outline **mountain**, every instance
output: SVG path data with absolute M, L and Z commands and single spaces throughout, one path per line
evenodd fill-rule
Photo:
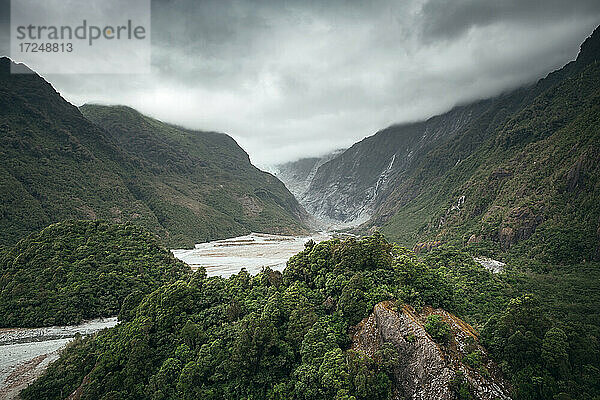
M 596 30 L 582 45 L 577 59 L 532 85 L 489 99 L 457 107 L 446 113 L 422 122 L 393 126 L 361 141 L 318 169 L 305 198 L 307 211 L 342 223 L 361 224 L 360 231 L 378 228 L 392 239 L 412 247 L 416 242 L 468 244 L 478 251 L 496 254 L 514 255 L 551 263 L 577 262 L 600 258 L 600 170 L 599 90 L 600 28 Z
M 68 221 L 54 224 L 25 238 L 0 257 L 0 327 L 27 327 L 76 324 L 86 319 L 118 315 L 124 300 L 130 295 L 135 295 L 137 299 L 166 283 L 191 275 L 191 269 L 158 244 L 154 235 L 134 225 L 114 224 L 98 221 Z
M 197 237 L 207 239 L 217 237 L 245 235 L 250 231 L 289 234 L 304 232 L 303 221 L 306 217 L 306 213 L 293 196 L 277 178 L 252 166 L 248 154 L 230 137 L 221 133 L 195 131 L 164 123 L 143 115 L 129 107 L 115 106 L 85 105 L 79 109 L 87 119 L 104 130 L 113 142 L 121 149 L 134 157 L 139 169 L 151 172 L 149 180 L 132 180 L 130 184 L 133 192 L 148 204 L 167 231 L 176 233 L 179 240 Z
M 303 158 L 298 160 L 280 164 L 275 167 L 275 176 L 279 178 L 286 186 L 290 191 L 302 204 L 302 200 L 308 189 L 319 167 L 343 152 L 343 149 L 338 149 L 319 157 L 315 157 Z
M 163 244 L 173 247 L 188 247 L 198 242 L 257 231 L 277 233 L 304 232 L 303 210 L 282 183 L 270 174 L 260 171 L 251 164 L 247 155 L 228 135 L 183 129 L 144 116 L 126 107 L 86 106 L 82 109 L 89 119 L 78 109 L 63 99 L 50 84 L 36 74 L 10 74 L 10 59 L 1 58 L 0 66 L 0 247 L 8 247 L 27 235 L 52 223 L 68 219 L 104 219 L 116 222 L 131 222 L 144 227 L 159 235 Z
M 440 140 L 450 138 L 485 110 L 491 102 L 482 102 L 469 107 L 460 107 L 447 114 L 421 123 L 393 126 L 361 141 L 318 168 L 303 199 L 304 207 L 319 219 L 324 219 L 340 226 L 361 224 L 368 220 L 393 188 L 397 180 L 402 179 L 407 170 Z

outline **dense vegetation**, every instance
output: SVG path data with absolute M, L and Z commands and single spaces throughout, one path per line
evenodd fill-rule
M 542 264 L 569 264 L 592 260 L 600 261 L 600 94 L 600 27 L 583 43 L 578 59 L 531 85 L 493 98 L 459 106 L 446 113 L 421 122 L 392 126 L 365 139 L 319 168 L 305 201 L 308 210 L 334 218 L 357 218 L 365 210 L 374 212 L 372 218 L 357 231 L 363 233 L 376 226 L 392 240 L 411 247 L 418 243 L 444 242 L 464 247 L 468 242 L 470 251 L 511 259 L 526 258 Z
M 168 125 L 144 116 L 126 107 L 83 107 L 87 118 L 75 107 L 64 100 L 50 84 L 36 74 L 10 74 L 10 59 L 0 58 L 0 232 L 0 249 L 9 247 L 30 233 L 37 231 L 52 223 L 70 219 L 103 219 L 115 222 L 132 222 L 159 235 L 162 243 L 171 247 L 188 247 L 203 241 L 257 231 L 279 233 L 303 231 L 302 213 L 295 199 L 276 178 L 254 167 L 246 154 L 231 137 L 224 134 L 188 130 Z
M 304 232 L 302 223 L 304 212 L 295 199 L 282 183 L 275 177 L 254 167 L 250 162 L 248 154 L 228 135 L 215 132 L 199 132 L 167 124 L 143 115 L 127 106 L 113 106 L 85 105 L 79 109 L 87 119 L 104 129 L 119 148 L 137 156 L 139 170 L 149 170 L 152 175 L 150 185 L 136 180 L 129 183 L 137 197 L 149 204 L 163 226 L 169 233 L 169 242 L 194 244 L 218 237 L 231 237 L 249 233 L 249 231 L 288 234 Z
M 483 329 L 485 339 L 514 383 L 519 399 L 539 399 L 560 398 L 589 399 L 600 394 L 597 384 L 598 339 L 597 310 L 593 312 L 593 303 L 579 303 L 579 313 L 594 312 L 594 322 L 573 319 L 565 320 L 555 312 L 561 289 L 532 284 L 531 278 L 516 272 L 493 274 L 472 261 L 466 254 L 451 249 L 437 250 L 420 260 L 410 251 L 393 246 L 378 235 L 359 240 L 333 240 L 316 244 L 308 242 L 305 250 L 292 258 L 283 274 L 268 269 L 255 277 L 243 272 L 228 279 L 216 277 L 207 278 L 201 269 L 191 277 L 162 287 L 144 298 L 139 305 L 124 305 L 121 313 L 124 323 L 95 337 L 76 341 L 44 375 L 21 394 L 26 399 L 62 399 L 77 389 L 82 399 L 385 399 L 389 398 L 392 384 L 390 370 L 398 355 L 386 347 L 372 359 L 350 350 L 349 328 L 370 313 L 374 304 L 383 300 L 407 302 L 417 306 L 428 304 L 455 312 Z M 427 329 L 444 340 L 444 326 L 432 318 Z M 536 302 L 535 297 L 518 295 L 526 288 L 545 298 L 547 303 Z M 468 362 L 478 364 L 477 353 Z M 460 387 L 461 394 L 468 397 L 465 387 Z M 556 298 L 548 301 L 550 292 Z
M 584 44 L 578 59 L 532 86 L 458 109 L 427 123 L 402 126 L 364 141 L 327 166 L 345 174 L 375 180 L 394 152 L 397 132 L 405 132 L 402 140 L 417 143 L 423 132 L 461 119 L 461 127 L 403 159 L 403 170 L 387 176 L 387 198 L 380 202 L 373 223 L 403 245 L 424 241 L 439 247 L 419 255 L 391 244 L 378 234 L 367 238 L 308 243 L 305 250 L 292 258 L 283 274 L 269 270 L 253 277 L 243 271 L 229 279 L 207 278 L 202 270 L 190 276 L 146 234 L 129 225 L 114 227 L 96 221 L 59 224 L 33 235 L 2 256 L 0 314 L 7 325 L 56 323 L 118 312 L 123 323 L 94 337 L 76 340 L 43 377 L 21 394 L 26 399 L 62 399 L 77 389 L 82 399 L 389 399 L 396 353 L 385 347 L 372 358 L 351 351 L 349 331 L 382 300 L 448 309 L 480 330 L 483 343 L 501 367 L 518 400 L 600 399 L 600 228 L 600 90 L 600 29 Z M 264 176 L 247 165 L 247 156 L 224 135 L 192 132 L 156 121 L 125 107 L 84 106 L 86 119 L 65 103 L 44 101 L 57 94 L 31 77 L 18 81 L 2 75 L 3 122 L 1 181 L 2 203 L 0 229 L 6 230 L 7 243 L 33 226 L 65 216 L 63 204 L 78 212 L 137 221 L 172 241 L 199 240 L 281 222 L 294 221 L 295 205 L 277 182 L 261 190 Z M 503 273 L 493 274 L 471 259 L 473 254 L 497 255 L 509 262 Z M 449 341 L 448 325 L 434 315 L 427 320 L 425 329 L 441 345 Z M 458 398 L 470 399 L 468 387 L 458 378 L 456 388 Z M 478 369 L 482 355 L 474 352 L 464 361 Z M 354 165 L 370 168 L 346 174 L 343 159 Z M 209 176 L 223 184 L 218 188 L 204 184 Z M 371 152 L 355 162 L 363 144 Z M 79 189 L 57 190 L 76 181 Z
M 471 155 L 456 154 L 463 161 L 443 174 L 444 165 L 439 166 L 440 170 L 420 171 L 424 180 L 433 184 L 430 188 L 423 188 L 419 195 L 390 220 L 385 230 L 403 241 L 410 237 L 419 237 L 423 240 L 440 240 L 463 244 L 471 240 L 471 247 L 485 253 L 514 258 L 526 257 L 544 263 L 567 264 L 600 258 L 600 204 L 597 200 L 600 195 L 600 175 L 597 167 L 600 163 L 600 144 L 598 89 L 600 85 L 600 62 L 585 67 L 574 79 L 568 79 L 547 90 L 528 106 L 512 116 L 502 125 L 493 128 L 496 132 Z M 441 151 L 436 156 L 443 160 L 452 156 Z M 458 199 L 465 195 L 464 203 L 457 207 Z M 439 174 L 439 180 L 428 174 Z M 458 139 L 452 146 L 460 145 Z
M 512 259 L 526 258 L 542 264 L 571 264 L 600 258 L 600 138 L 600 28 L 583 45 L 577 60 L 541 80 L 535 85 L 495 99 L 492 106 L 460 134 L 439 144 L 415 167 L 411 177 L 398 186 L 391 199 L 398 200 L 405 192 L 413 195 L 388 206 L 396 212 L 385 224 L 383 230 L 393 238 L 405 243 L 430 240 L 438 240 L 463 245 L 470 241 L 470 250 Z
M 377 226 L 395 242 L 419 248 L 453 245 L 472 254 L 490 255 L 508 261 L 512 268 L 506 276 L 516 296 L 502 313 L 494 310 L 498 303 L 478 313 L 477 321 L 486 323 L 482 329 L 485 342 L 512 381 L 517 399 L 543 399 L 598 398 L 600 375 L 598 352 L 600 286 L 600 152 L 600 27 L 583 44 L 576 60 L 533 85 L 490 99 L 459 107 L 424 122 L 390 127 L 359 143 L 320 169 L 312 186 L 343 188 L 350 193 L 327 193 L 332 198 L 351 198 L 375 208 L 375 216 L 358 231 Z M 506 297 L 482 294 L 471 304 L 476 308 L 489 306 L 492 299 L 503 303 Z M 445 263 L 445 250 L 438 250 L 424 256 Z M 379 178 L 394 156 L 393 168 L 380 183 Z M 376 199 L 368 188 L 379 187 Z M 367 203 L 359 196 L 367 196 L 372 203 Z M 439 332 L 431 321 L 432 332 Z M 477 293 L 466 293 L 468 299 Z M 466 317 L 464 308 L 458 314 Z M 497 288 L 508 289 L 502 283 Z
M 86 319 L 117 315 L 126 296 L 140 296 L 149 293 L 165 283 L 183 278 L 191 273 L 190 267 L 174 258 L 170 252 L 160 246 L 153 235 L 133 225 L 112 224 L 98 221 L 69 221 L 54 224 L 24 239 L 0 257 L 0 327 L 25 327 L 74 324 Z

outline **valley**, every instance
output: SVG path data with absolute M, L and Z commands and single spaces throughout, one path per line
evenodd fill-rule
M 51 224 L 69 219 L 100 219 L 115 223 L 132 223 L 155 233 L 166 247 L 190 247 L 197 243 L 247 234 L 253 231 L 292 235 L 307 233 L 306 213 L 293 196 L 277 178 L 253 166 L 248 155 L 231 136 L 221 133 L 186 129 L 148 117 L 129 107 L 86 104 L 79 108 L 66 101 L 45 79 L 31 71 L 27 74 L 13 75 L 9 72 L 16 64 L 6 57 L 1 57 L 0 63 L 0 199 L 2 206 L 0 249 L 12 246 L 22 238 Z
M 327 143 L 328 153 L 307 143 L 302 152 L 313 156 L 268 166 L 272 174 L 257 168 L 244 148 L 230 134 L 175 125 L 125 105 L 71 104 L 45 78 L 3 56 L 0 65 L 0 400 L 242 399 L 345 400 L 587 400 L 600 398 L 600 39 L 599 26 L 581 44 L 577 58 L 537 80 L 449 107 L 438 115 L 387 126 L 354 143 Z M 243 119 L 246 104 L 227 117 Z M 29 72 L 21 75 L 9 73 L 16 66 Z
M 600 49 L 600 29 L 597 28 L 582 44 L 576 59 L 532 84 L 490 98 L 459 105 L 446 112 L 423 121 L 392 125 L 356 143 L 346 150 L 326 156 L 322 163 L 309 158 L 281 165 L 279 177 L 291 187 L 306 186 L 298 200 L 311 215 L 330 229 L 349 229 L 358 235 L 378 230 L 397 243 L 414 249 L 442 244 L 464 247 L 477 254 L 501 259 L 529 259 L 539 263 L 558 263 L 600 260 L 600 204 L 597 200 L 599 191 L 600 135 L 598 128 L 598 100 Z M 314 166 L 309 175 L 307 166 Z

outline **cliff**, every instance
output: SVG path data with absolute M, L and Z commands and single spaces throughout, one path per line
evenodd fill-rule
M 398 352 L 398 361 L 393 367 L 393 389 L 394 399 L 431 400 L 429 399 L 448 400 L 468 391 L 472 398 L 480 400 L 510 399 L 508 387 L 495 363 L 489 358 L 487 352 L 479 343 L 478 334 L 472 327 L 453 315 L 443 310 L 425 307 L 420 314 L 412 306 L 405 305 L 396 310 L 392 302 L 381 302 L 375 306 L 373 312 L 356 326 L 352 338 L 352 349 L 373 358 L 384 344 L 390 344 Z M 443 322 L 449 327 L 451 333 L 447 343 L 434 340 L 426 330 L 427 318 L 430 314 L 440 316 Z

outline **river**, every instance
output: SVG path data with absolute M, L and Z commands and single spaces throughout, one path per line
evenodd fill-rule
M 75 326 L 56 326 L 40 328 L 18 328 L 0 329 L 0 399 L 5 400 L 17 398 L 18 393 L 42 373 L 50 363 L 58 358 L 60 350 L 78 334 L 85 336 L 116 325 L 117 317 L 91 320 Z
M 0 329 L 0 400 L 15 399 L 20 391 L 42 374 L 49 364 L 59 357 L 60 350 L 74 338 L 76 334 L 88 335 L 117 325 L 117 318 L 109 318 L 92 320 L 76 326 L 57 326 L 41 328 L 22 328 Z M 239 272 L 244 267 L 250 274 L 256 274 L 266 267 L 282 271 L 288 259 L 304 249 L 304 244 L 311 239 L 317 242 L 329 239 L 329 235 L 324 233 L 308 236 L 287 236 L 252 233 L 244 236 L 198 244 L 192 249 L 171 250 L 176 257 L 187 263 L 195 270 L 202 266 L 206 268 L 207 275 L 228 277 Z
M 274 270 L 283 270 L 288 259 L 304 249 L 304 244 L 311 239 L 317 242 L 329 239 L 329 234 L 321 233 L 310 236 L 286 236 L 255 233 L 244 236 L 198 244 L 191 250 L 182 249 L 178 250 L 172 250 L 174 256 L 196 269 L 201 266 L 205 268 L 208 276 L 217 276 L 228 277 L 239 272 L 243 267 L 251 274 L 258 274 L 263 267 L 269 267 Z

